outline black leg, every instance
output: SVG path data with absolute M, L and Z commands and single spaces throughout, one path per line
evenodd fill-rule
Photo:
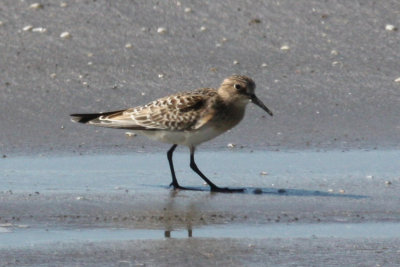
M 177 146 L 177 144 L 175 144 L 168 150 L 167 155 L 167 157 L 168 159 L 171 172 L 172 177 L 172 181 L 170 185 L 171 187 L 172 185 L 174 189 L 189 190 L 194 190 L 196 189 L 187 188 L 180 186 L 176 178 L 176 177 L 175 173 L 172 159 L 173 153 Z
M 195 171 L 210 187 L 211 191 L 220 192 L 242 192 L 245 190 L 243 189 L 237 189 L 221 188 L 217 186 L 213 183 L 200 171 L 195 162 L 194 157 L 195 147 L 190 147 L 190 165 L 191 169 Z
M 194 160 L 194 153 L 195 149 L 194 147 L 190 147 L 190 165 L 191 169 L 195 171 L 211 188 L 218 188 L 215 184 L 210 181 L 199 169 L 196 164 Z
M 177 146 L 177 144 L 175 144 L 168 150 L 167 155 L 167 157 L 168 159 L 171 172 L 172 178 L 172 183 L 169 185 L 175 187 L 173 188 L 178 188 L 180 187 L 177 181 L 175 173 L 172 159 L 173 153 Z

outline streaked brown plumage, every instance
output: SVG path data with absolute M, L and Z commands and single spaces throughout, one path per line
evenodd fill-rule
M 172 161 L 172 154 L 178 144 L 189 146 L 191 153 L 191 168 L 203 178 L 210 186 L 212 191 L 232 192 L 232 189 L 218 187 L 205 177 L 197 167 L 194 161 L 194 152 L 197 145 L 213 138 L 232 128 L 240 122 L 244 115 L 246 105 L 251 101 L 262 108 L 272 116 L 272 112 L 254 95 L 255 83 L 251 78 L 240 75 L 234 75 L 225 79 L 219 89 L 205 88 L 175 94 L 156 100 L 145 105 L 113 112 L 94 114 L 71 114 L 73 121 L 97 126 L 122 129 L 129 129 L 159 141 L 174 144 L 168 152 L 168 156 L 173 180 L 171 185 L 175 188 L 186 189 L 180 186 L 176 179 Z
M 93 124 L 99 126 L 135 130 L 165 130 L 174 131 L 193 130 L 203 126 L 198 124 L 199 120 L 205 112 L 208 112 L 207 108 L 207 101 L 213 97 L 217 96 L 216 89 L 204 88 L 189 92 L 184 92 L 168 96 L 154 101 L 142 106 L 135 107 L 105 115 L 100 116 L 90 121 L 89 124 Z

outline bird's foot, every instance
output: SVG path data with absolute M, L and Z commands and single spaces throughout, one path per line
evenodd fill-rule
M 229 188 L 225 187 L 223 188 L 216 186 L 210 186 L 210 190 L 211 192 L 228 193 L 241 193 L 245 192 L 245 189 L 243 188 Z M 204 189 L 196 188 L 190 188 L 181 186 L 177 183 L 172 182 L 170 185 L 171 188 L 172 186 L 174 190 L 182 190 L 199 191 L 204 191 Z
M 210 188 L 211 192 L 230 193 L 242 193 L 246 190 L 243 188 L 226 188 L 228 187 L 223 188 L 215 186 L 213 186 Z
M 174 190 L 187 190 L 196 191 L 200 191 L 200 190 L 193 188 L 189 188 L 178 185 L 180 184 L 174 183 L 172 182 L 170 185 L 171 188 L 172 186 Z

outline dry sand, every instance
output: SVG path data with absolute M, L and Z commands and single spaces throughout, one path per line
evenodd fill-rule
M 275 114 L 272 119 L 256 106 L 250 107 L 243 122 L 231 132 L 203 145 L 207 148 L 226 146 L 229 142 L 244 146 L 274 149 L 331 148 L 399 148 L 400 138 L 399 102 L 400 83 L 395 81 L 400 75 L 398 2 L 394 0 L 377 3 L 373 1 L 354 2 L 286 1 L 271 2 L 235 1 L 183 2 L 173 1 L 88 1 L 60 2 L 46 1 L 32 7 L 28 1 L 3 0 L 0 6 L 0 55 L 0 90 L 0 149 L 3 154 L 20 153 L 87 151 L 91 150 L 136 151 L 143 146 L 148 150 L 157 150 L 160 146 L 143 138 L 132 141 L 121 138 L 122 132 L 105 129 L 95 129 L 70 123 L 68 114 L 79 112 L 97 112 L 125 108 L 143 104 L 171 93 L 203 87 L 217 87 L 226 76 L 236 73 L 250 75 L 256 82 L 258 95 Z

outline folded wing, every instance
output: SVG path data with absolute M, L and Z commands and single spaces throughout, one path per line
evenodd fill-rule
M 218 93 L 213 89 L 205 88 L 187 93 L 181 93 L 158 99 L 146 105 L 128 109 L 111 112 L 95 114 L 71 114 L 73 121 L 77 122 L 90 124 L 96 126 L 135 130 L 162 130 L 179 131 L 199 128 L 211 117 L 209 113 L 213 111 L 206 109 L 207 101 Z

